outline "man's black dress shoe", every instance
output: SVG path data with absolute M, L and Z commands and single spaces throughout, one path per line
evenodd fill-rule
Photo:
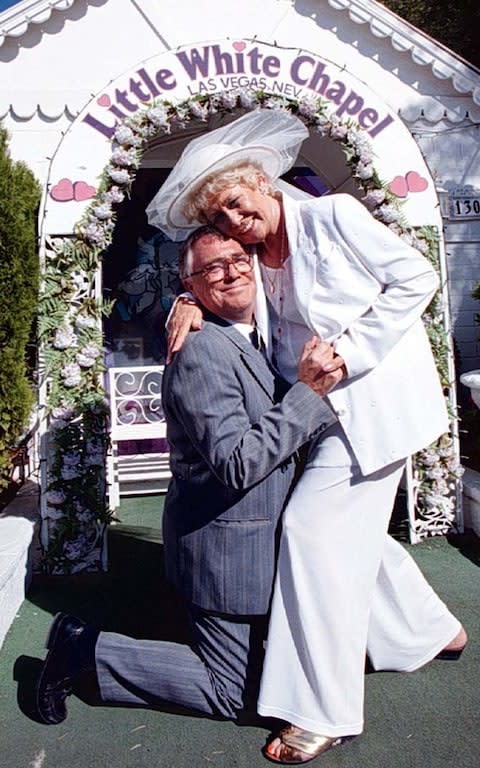
M 55 618 L 50 628 L 46 645 L 48 652 L 37 685 L 35 701 L 35 713 L 40 720 L 47 724 L 58 724 L 65 720 L 67 715 L 65 700 L 72 692 L 76 679 L 83 673 L 95 668 L 95 645 L 99 632 L 76 617 L 60 613 Z

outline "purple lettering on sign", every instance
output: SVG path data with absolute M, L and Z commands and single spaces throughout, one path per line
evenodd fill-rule
M 99 132 L 103 134 L 106 138 L 111 139 L 115 131 L 115 125 L 111 126 L 107 126 L 92 115 L 88 113 L 87 114 L 82 121 L 86 123 Z
M 331 73 L 337 74 L 337 68 L 328 69 L 328 64 L 319 60 L 312 55 L 304 53 L 289 61 L 289 72 L 284 80 L 281 76 L 282 58 L 276 55 L 265 55 L 257 44 L 249 50 L 247 42 L 240 40 L 223 45 L 216 44 L 190 48 L 174 54 L 176 61 L 193 84 L 186 85 L 191 96 L 221 89 L 257 88 L 297 99 L 305 94 L 305 89 L 323 97 L 332 103 L 338 116 L 355 119 L 360 127 L 368 131 L 371 138 L 376 136 L 394 122 L 394 118 L 388 115 L 382 118 L 377 110 L 368 106 L 364 97 L 350 87 L 347 80 L 333 78 Z M 162 92 L 174 90 L 178 85 L 173 69 L 162 68 L 153 73 L 142 66 L 123 84 L 127 87 L 116 87 L 113 98 L 105 93 L 97 99 L 98 106 L 104 108 L 114 116 L 116 122 L 111 126 L 89 112 L 82 120 L 106 137 L 111 138 L 118 122 L 138 111 L 139 107 L 161 96 Z
M 155 78 L 157 83 L 162 90 L 171 90 L 177 86 L 177 82 L 171 70 L 165 69 L 161 69 L 156 72 Z
M 176 56 L 180 62 L 188 76 L 193 80 L 199 76 L 206 78 L 208 74 L 208 69 L 209 47 L 203 47 L 203 58 L 196 47 L 187 52 L 186 51 L 177 53 Z

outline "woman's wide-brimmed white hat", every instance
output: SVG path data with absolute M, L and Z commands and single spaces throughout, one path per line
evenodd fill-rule
M 174 241 L 185 239 L 191 231 L 200 225 L 200 221 L 189 221 L 182 211 L 189 196 L 208 176 L 245 162 L 252 162 L 259 166 L 271 181 L 275 181 L 293 166 L 304 139 L 309 135 L 308 130 L 300 120 L 287 112 L 276 110 L 256 110 L 245 115 L 231 123 L 201 136 L 188 144 L 166 181 L 146 209 L 149 223 L 165 232 Z

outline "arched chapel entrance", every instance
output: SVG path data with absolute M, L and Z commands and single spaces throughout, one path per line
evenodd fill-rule
M 289 109 L 303 118 L 311 131 L 287 180 L 303 191 L 316 195 L 347 191 L 364 200 L 386 225 L 396 226 L 409 238 L 419 226 L 442 230 L 435 184 L 413 137 L 382 100 L 348 72 L 332 63 L 288 51 L 286 64 L 276 47 L 262 45 L 291 74 L 274 78 L 260 92 L 247 85 L 225 89 L 221 75 L 208 78 L 208 95 L 199 86 L 206 81 L 194 71 L 195 49 L 190 51 L 189 81 L 168 92 L 168 102 L 161 93 L 153 105 L 144 100 L 148 84 L 173 82 L 174 64 L 165 60 L 141 63 L 133 74 L 123 75 L 87 103 L 61 142 L 51 165 L 49 182 L 42 212 L 41 229 L 45 262 L 67 269 L 74 284 L 61 326 L 75 341 L 57 344 L 58 331 L 52 328 L 43 341 L 59 359 L 51 369 L 53 381 L 44 380 L 41 395 L 48 408 L 62 411 L 60 429 L 64 421 L 81 422 L 85 401 L 83 383 L 88 381 L 94 403 L 96 387 L 101 387 L 94 353 L 86 364 L 85 348 L 80 349 L 80 363 L 72 351 L 91 319 L 101 320 L 101 300 L 114 303 L 102 326 L 107 372 L 106 384 L 112 410 L 118 406 L 111 400 L 117 386 L 111 372 L 118 371 L 125 390 L 119 393 L 120 432 L 124 435 L 124 459 L 109 465 L 110 500 L 117 504 L 122 460 L 126 469 L 124 492 L 158 490 L 157 478 L 166 486 L 168 457 L 159 393 L 165 355 L 164 322 L 179 286 L 176 268 L 177 245 L 147 224 L 145 209 L 190 139 L 235 118 L 250 108 Z M 51 416 L 44 421 L 43 522 L 42 539 L 47 550 L 53 538 L 63 535 L 55 531 L 55 501 L 48 501 L 48 492 L 65 496 L 65 478 L 61 481 L 61 442 Z M 319 74 L 316 81 L 332 85 L 326 93 L 297 87 L 288 79 L 308 70 Z M 107 490 L 98 467 L 97 504 Z M 413 540 L 416 535 L 414 517 L 415 497 L 410 488 Z M 108 519 L 108 507 L 99 515 L 92 510 L 92 518 Z M 138 414 L 149 428 L 136 431 Z M 72 483 L 71 510 L 78 508 Z M 439 240 L 435 247 L 442 265 L 442 246 Z M 63 257 L 49 260 L 49 254 L 61 251 Z M 113 414 L 110 436 L 116 445 Z M 74 312 L 84 319 L 77 329 Z M 101 445 L 96 435 L 87 439 Z M 293 87 L 297 98 L 288 97 Z M 137 87 L 140 76 L 145 87 Z M 112 482 L 117 489 L 112 497 Z

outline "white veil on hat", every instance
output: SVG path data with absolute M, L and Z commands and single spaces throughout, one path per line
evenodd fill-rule
M 146 208 L 149 223 L 163 231 L 174 241 L 184 240 L 193 229 L 201 224 L 197 221 L 189 222 L 183 214 L 182 209 L 188 196 L 196 185 L 207 175 L 246 161 L 252 161 L 259 165 L 271 180 L 275 181 L 293 166 L 302 143 L 309 134 L 308 130 L 298 118 L 285 111 L 262 109 L 248 113 L 229 124 L 207 133 L 191 141 L 187 146 L 164 184 Z

